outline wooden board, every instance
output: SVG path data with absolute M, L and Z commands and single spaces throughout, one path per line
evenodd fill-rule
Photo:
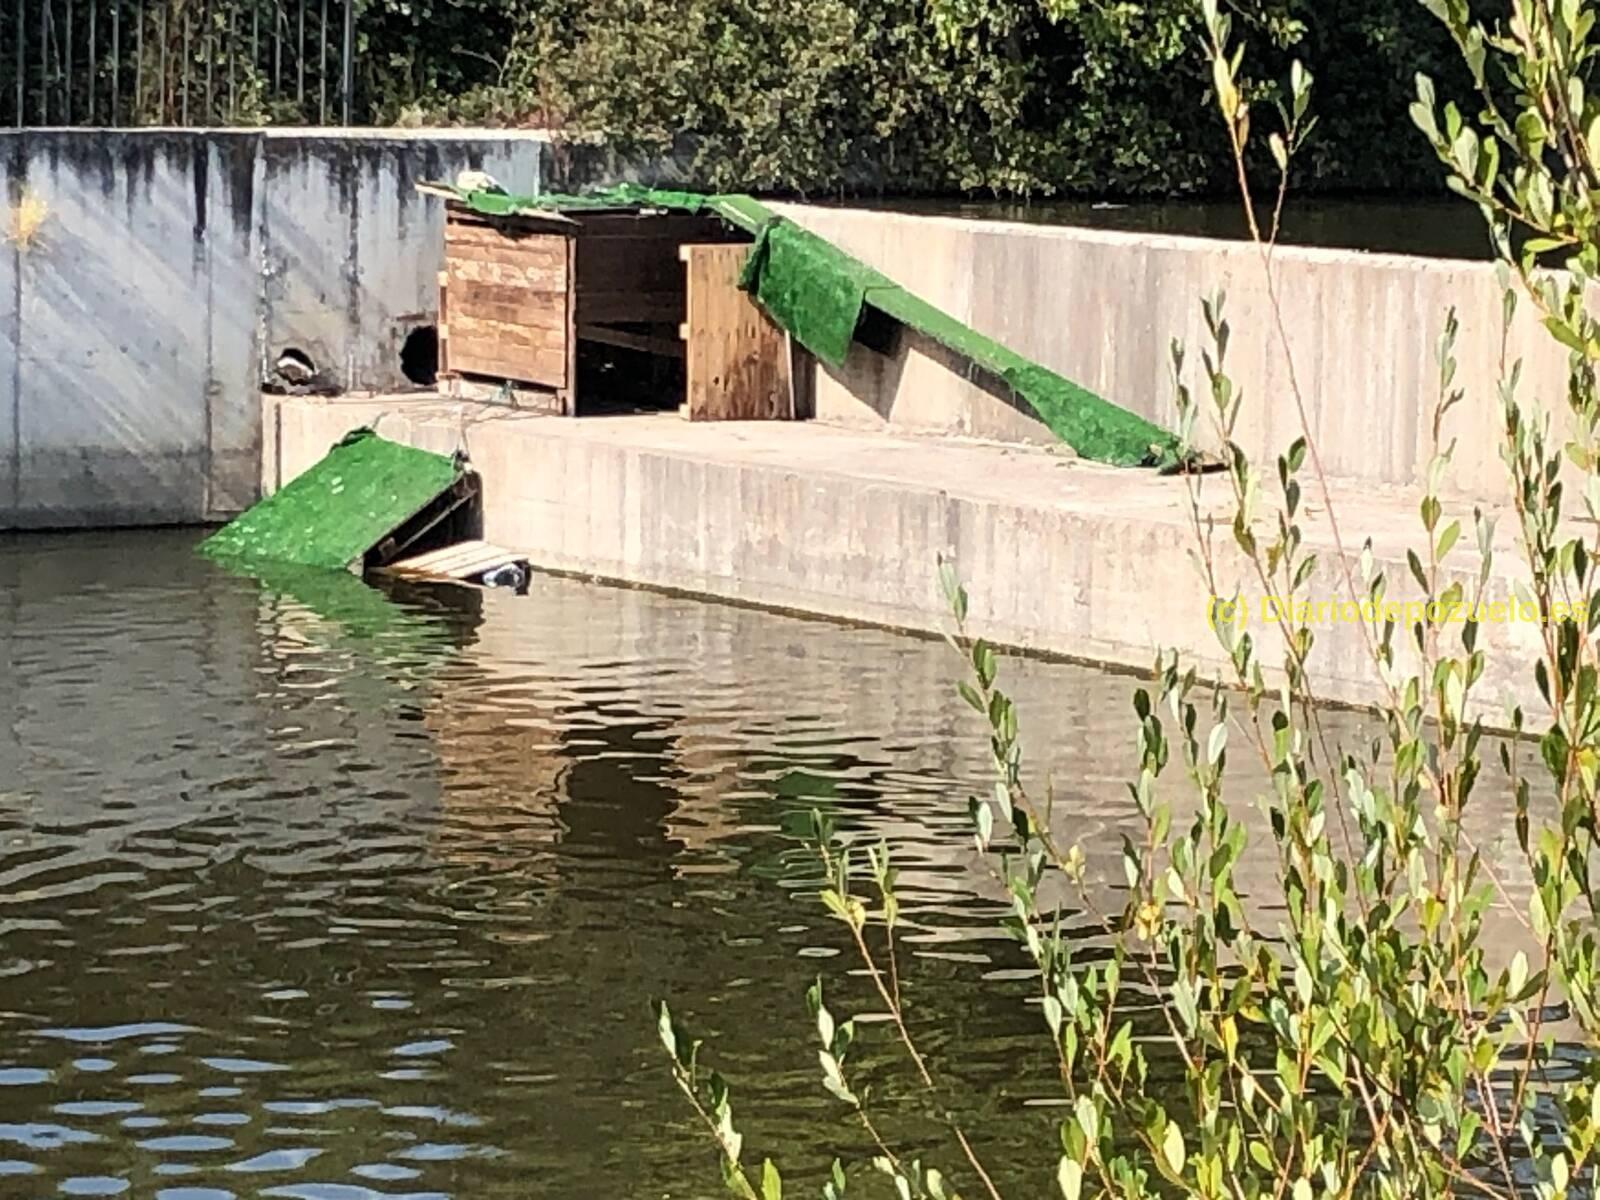
M 448 271 L 440 271 L 437 278 L 438 288 L 437 323 L 437 355 L 436 374 L 437 378 L 445 378 L 451 374 L 448 358 L 448 341 L 446 335 L 448 316 L 448 288 L 449 276 Z
M 572 241 L 565 233 L 524 230 L 513 223 L 492 223 L 452 212 L 445 225 L 445 268 L 441 281 L 441 319 L 439 330 L 443 360 L 451 373 L 484 376 L 536 385 L 563 393 L 572 386 L 573 336 L 571 313 Z
M 686 373 L 688 418 L 692 420 L 793 419 L 794 412 L 787 336 L 737 284 L 748 246 L 734 244 L 682 246 L 681 256 L 687 267 Z
M 409 577 L 465 580 L 495 567 L 510 563 L 517 563 L 526 567 L 526 558 L 513 552 L 480 540 L 469 540 L 393 563 L 383 569 L 390 573 Z
M 682 358 L 686 352 L 681 337 L 669 328 L 659 334 L 620 329 L 601 324 L 578 325 L 577 334 L 580 340 L 619 347 L 671 358 Z
M 480 403 L 505 405 L 510 408 L 553 415 L 564 415 L 563 396 L 548 389 L 501 378 L 455 374 L 450 378 L 449 395 L 453 398 Z

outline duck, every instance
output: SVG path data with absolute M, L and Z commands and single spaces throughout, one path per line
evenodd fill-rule
M 529 583 L 528 570 L 519 562 L 509 562 L 486 571 L 481 577 L 481 582 L 485 587 L 510 589 L 518 594 L 525 594 Z
M 483 193 L 504 195 L 508 192 L 494 177 L 482 170 L 468 169 L 460 172 L 456 177 L 455 186 L 458 191 L 464 193 Z
M 281 353 L 274 364 L 274 369 L 279 378 L 287 385 L 293 387 L 303 387 L 309 385 L 316 377 L 317 373 L 315 365 L 309 357 L 301 351 L 291 347 Z

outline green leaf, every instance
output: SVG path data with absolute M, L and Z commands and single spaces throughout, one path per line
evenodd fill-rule
M 761 1192 L 762 1200 L 782 1200 L 782 1185 L 779 1172 L 770 1158 L 763 1161 Z
M 1413 577 L 1425 595 L 1429 592 L 1429 581 L 1419 558 L 1415 551 L 1408 548 L 1407 553 L 1407 562 Z
M 1546 329 L 1560 342 L 1571 349 L 1580 353 L 1587 353 L 1587 348 L 1585 342 L 1564 320 L 1556 316 L 1545 317 L 1543 323 Z
M 1436 557 L 1442 561 L 1447 555 L 1459 537 L 1461 529 L 1459 521 L 1453 520 L 1444 530 L 1439 537 L 1436 550 Z
M 1179 976 L 1170 985 L 1172 1005 L 1177 1012 L 1186 1031 L 1192 1032 L 1196 1026 L 1198 1018 L 1198 1003 L 1193 989 L 1186 978 Z
M 1167 1165 L 1175 1176 L 1181 1174 L 1186 1161 L 1186 1151 L 1182 1132 L 1177 1122 L 1169 1120 L 1163 1134 L 1161 1146 L 1162 1153 Z
M 1098 1142 L 1099 1128 L 1099 1117 L 1094 1103 L 1087 1095 L 1079 1095 L 1074 1105 L 1076 1121 L 1091 1145 Z
M 658 1007 L 658 1033 L 665 1048 L 674 1061 L 678 1061 L 677 1039 L 668 1006 L 665 1002 L 661 1002 Z
M 993 812 L 989 804 L 973 796 L 969 801 L 969 814 L 980 849 L 987 848 L 992 836 L 993 828 Z
M 1215 766 L 1219 761 L 1226 744 L 1228 733 L 1226 724 L 1220 720 L 1212 729 L 1208 739 L 1207 752 L 1207 761 L 1209 765 Z
M 1079 1200 L 1081 1193 L 1083 1177 L 1083 1168 L 1079 1163 L 1068 1157 L 1063 1156 L 1058 1167 L 1058 1184 L 1063 1196 L 1064 1200 Z
M 1054 994 L 1043 996 L 1042 1005 L 1045 1020 L 1053 1035 L 1059 1037 L 1060 1030 L 1063 1019 L 1063 1012 L 1060 1000 Z
M 1519 949 L 1514 955 L 1508 969 L 1507 995 L 1513 999 L 1519 998 L 1527 979 L 1529 970 L 1527 957 L 1523 951 Z

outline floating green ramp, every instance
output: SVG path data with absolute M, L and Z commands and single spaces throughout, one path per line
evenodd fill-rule
M 1027 403 L 1042 422 L 1084 458 L 1119 466 L 1176 467 L 1183 458 L 1178 437 L 977 332 L 827 241 L 780 216 L 747 194 L 710 195 L 626 185 L 580 194 L 551 194 L 523 197 L 481 191 L 462 192 L 446 184 L 422 184 L 423 190 L 449 197 L 486 216 L 534 216 L 551 213 L 650 208 L 716 215 L 756 238 L 740 281 L 773 319 L 816 357 L 837 368 L 842 365 L 867 306 L 958 354 L 999 381 Z
M 259 561 L 344 570 L 360 563 L 367 551 L 419 514 L 458 483 L 465 470 L 450 458 L 391 442 L 364 428 L 350 433 L 320 461 L 201 543 L 200 551 L 212 557 L 240 562 Z

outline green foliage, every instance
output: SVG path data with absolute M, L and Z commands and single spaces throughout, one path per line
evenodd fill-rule
M 1202 110 L 1212 81 L 1193 51 L 1202 30 L 1191 0 L 885 0 L 873 5 L 834 0 L 353 0 L 353 120 L 363 124 L 475 124 L 566 129 L 578 138 L 604 137 L 615 149 L 646 162 L 671 154 L 699 186 L 714 189 L 961 191 L 1001 194 L 1172 195 L 1225 188 L 1233 182 L 1222 143 Z M 116 49 L 100 29 L 93 62 L 41 54 L 39 6 L 28 7 L 22 58 L 26 119 L 83 120 L 107 118 L 115 89 L 121 123 L 313 124 L 340 119 L 344 0 L 313 1 L 291 0 L 147 0 L 125 15 Z M 1269 77 L 1291 52 L 1319 63 L 1327 103 L 1323 130 L 1302 161 L 1303 186 L 1341 189 L 1432 185 L 1428 147 L 1413 136 L 1395 137 L 1396 114 L 1418 68 L 1465 85 L 1445 32 L 1409 0 L 1244 0 L 1236 10 L 1263 45 Z M 14 120 L 16 57 L 0 53 L 0 124 Z M 88 0 L 48 0 L 58 31 L 72 9 L 82 41 Z
M 1489 665 L 1476 621 L 1449 622 L 1450 606 L 1482 604 L 1498 554 L 1493 518 L 1476 509 L 1467 522 L 1449 515 L 1441 487 L 1454 451 L 1446 416 L 1470 394 L 1458 378 L 1458 321 L 1450 313 L 1436 345 L 1427 477 L 1407 568 L 1391 579 L 1368 544 L 1346 548 L 1293 370 L 1287 382 L 1303 431 L 1265 471 L 1232 438 L 1245 402 L 1226 370 L 1233 335 L 1221 294 L 1206 300 L 1200 387 L 1185 382 L 1183 348 L 1172 350 L 1183 430 L 1210 425 L 1224 470 L 1189 479 L 1196 558 L 1214 596 L 1236 579 L 1285 600 L 1281 643 L 1269 646 L 1223 620 L 1214 627 L 1227 670 L 1212 680 L 1168 654 L 1134 698 L 1138 768 L 1127 789 L 1137 832 L 1122 842 L 1123 885 L 1110 907 L 1025 781 L 1016 709 L 1000 686 L 994 648 L 966 633 L 972 601 L 950 567 L 941 573 L 966 674 L 958 691 L 988 729 L 993 791 L 968 803 L 973 836 L 1010 896 L 1006 926 L 1033 967 L 1042 1029 L 1059 1067 L 1063 1113 L 1048 1179 L 1065 1199 L 1358 1200 L 1558 1200 L 1595 1195 L 1600 1177 L 1600 886 L 1593 873 L 1600 816 L 1600 587 L 1592 532 L 1600 523 L 1600 326 L 1584 304 L 1600 266 L 1595 207 L 1600 106 L 1586 91 L 1596 0 L 1514 0 L 1505 26 L 1478 25 L 1460 0 L 1436 1 L 1482 90 L 1466 116 L 1422 79 L 1413 113 L 1459 190 L 1480 203 L 1500 252 L 1505 288 L 1498 394 L 1520 562 L 1518 600 L 1539 610 L 1544 645 L 1529 669 L 1543 701 L 1538 712 L 1511 709 L 1497 754 L 1514 798 L 1515 849 L 1483 855 L 1468 824 L 1486 764 L 1483 683 Z M 898 985 L 894 867 L 881 845 L 861 862 L 820 819 L 811 835 L 826 872 L 823 906 L 845 926 L 888 1023 L 841 1020 L 811 993 L 825 1087 L 878 1146 L 873 1165 L 903 1198 L 999 1193 L 958 1122 L 945 1116 L 948 1176 L 900 1157 L 877 1133 L 880 1117 L 850 1076 L 850 1049 L 865 1032 L 894 1037 L 935 1107 L 944 1093 Z M 1316 624 L 1291 615 L 1313 579 L 1333 580 L 1350 604 L 1417 597 L 1405 616 L 1361 625 L 1382 693 L 1367 742 L 1341 745 L 1325 726 L 1316 688 Z M 1242 180 L 1263 93 L 1242 76 L 1233 18 L 1202 0 L 1206 58 L 1235 172 Z M 1518 364 L 1506 362 L 1505 337 L 1525 301 L 1570 354 L 1563 434 L 1550 413 L 1520 396 Z M 1294 65 L 1266 148 L 1285 178 L 1310 129 L 1311 75 Z M 1277 221 L 1245 193 L 1275 326 L 1283 323 L 1271 248 Z M 1309 494 L 1330 517 L 1337 553 L 1321 559 L 1305 541 Z M 1274 887 L 1245 901 L 1237 872 L 1246 857 L 1271 866 Z M 1513 945 L 1490 945 L 1485 918 L 1497 906 L 1521 924 Z M 721 1135 L 730 1187 L 751 1196 L 755 1186 Z M 682 1084 L 700 1071 L 677 1035 L 667 1039 Z M 1224 518 L 1200 498 L 1208 477 L 1224 488 Z M 1229 768 L 1242 755 L 1266 784 L 1246 787 Z M 1266 831 L 1252 837 L 1240 813 L 1247 804 L 1262 810 Z M 1156 1055 L 1179 1064 L 1176 1078 L 1157 1078 Z M 857 1176 L 836 1166 L 827 1195 Z M 1596 615 L 1561 620 L 1561 605 Z M 1506 882 L 1529 881 L 1521 901 Z
M 532 3 L 521 20 L 545 31 L 514 56 L 519 79 L 554 101 L 568 127 L 600 134 L 625 152 L 645 157 L 679 151 L 697 184 L 717 188 L 960 190 L 1002 193 L 1169 194 L 1218 188 L 1231 180 L 1214 127 L 1202 112 L 1211 77 L 1192 52 L 1201 28 L 1190 0 L 1101 5 L 1059 0 L 890 0 L 868 6 L 829 0 L 598 0 L 564 11 Z M 1437 65 L 1449 50 L 1446 39 L 1413 6 L 1385 0 L 1343 0 L 1315 10 L 1294 0 L 1252 0 L 1242 10 L 1276 52 L 1307 38 L 1327 44 L 1329 71 L 1349 93 L 1401 94 L 1419 63 Z M 1373 121 L 1339 110 L 1307 181 L 1342 187 L 1422 183 L 1427 148 L 1413 141 L 1370 154 Z
M 376 124 L 419 124 L 431 119 L 502 124 L 539 116 L 537 97 L 520 99 L 514 112 L 498 106 L 518 9 L 506 0 L 360 0 L 357 11 L 355 53 L 357 93 L 364 120 Z

